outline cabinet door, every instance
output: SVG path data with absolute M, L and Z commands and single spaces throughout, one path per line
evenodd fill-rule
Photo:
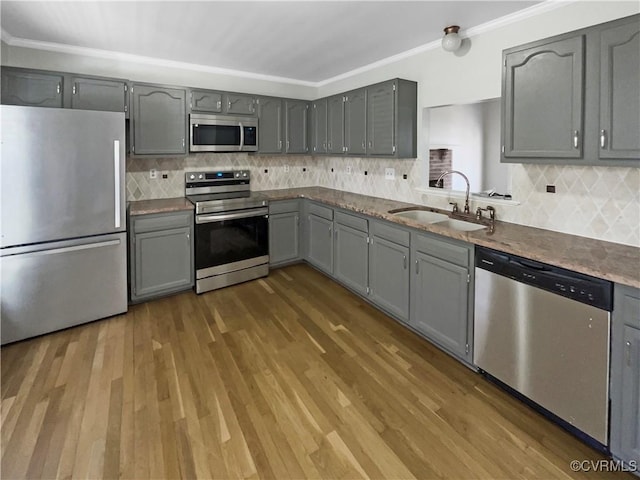
M 308 261 L 313 265 L 329 274 L 333 274 L 333 221 L 311 214 L 308 217 L 306 236 L 307 234 L 308 245 L 307 249 Z
M 379 237 L 374 236 L 370 245 L 370 297 L 373 302 L 403 321 L 408 322 L 409 318 L 409 248 L 389 241 Z
M 604 30 L 601 34 L 600 55 L 600 115 L 599 154 L 600 158 L 621 158 L 636 159 L 640 158 L 640 83 L 639 79 L 640 65 L 640 27 L 637 21 L 632 23 Z
M 344 140 L 347 154 L 362 155 L 366 153 L 366 88 L 346 93 L 344 104 L 344 126 L 345 136 Z
M 326 100 L 320 100 L 312 103 L 311 110 L 311 144 L 313 153 L 327 153 L 327 101 Z
M 410 324 L 416 329 L 432 340 L 459 357 L 466 357 L 467 344 L 468 310 L 468 269 L 445 261 L 415 250 L 413 258 L 415 268 L 411 290 L 412 307 Z
M 62 108 L 63 104 L 63 76 L 61 75 L 15 70 L 9 68 L 3 67 L 1 72 L 2 80 L 1 98 L 2 104 Z
M 285 153 L 308 153 L 308 109 L 309 105 L 307 101 L 289 100 L 285 100 L 285 126 L 286 138 Z
M 135 154 L 186 154 L 185 140 L 186 124 L 186 95 L 185 90 L 143 85 L 134 85 L 132 94 L 133 102 L 133 150 Z
M 335 255 L 334 274 L 336 279 L 355 291 L 363 295 L 367 295 L 368 283 L 368 234 L 348 226 L 336 223 L 335 226 Z
M 288 212 L 290 213 L 274 214 L 270 215 L 269 220 L 269 261 L 271 265 L 297 260 L 299 257 L 299 214 L 296 212 Z
M 634 461 L 640 465 L 640 329 L 625 325 L 624 330 L 624 352 L 622 376 L 622 415 L 621 432 L 622 458 L 628 461 Z
M 228 93 L 230 94 L 225 94 L 225 111 L 227 114 L 252 115 L 256 113 L 256 98 L 248 95 L 234 94 Z
M 258 101 L 258 115 L 259 123 L 258 134 L 259 138 L 258 147 L 260 153 L 282 153 L 283 149 L 283 137 L 282 133 L 283 119 L 283 101 L 278 98 L 260 98 Z
M 172 291 L 178 291 L 182 289 L 188 289 L 192 284 L 192 271 L 193 261 L 190 234 L 190 228 L 176 228 L 178 229 L 164 230 L 135 234 L 135 251 L 134 298 L 147 297 Z
M 395 138 L 395 103 L 396 83 L 393 81 L 377 85 L 367 88 L 367 153 L 371 155 L 393 155 L 396 149 Z
M 191 90 L 190 97 L 191 111 L 199 112 L 218 113 L 222 112 L 222 100 L 223 94 L 219 92 L 204 90 Z
M 583 144 L 584 51 L 584 36 L 581 35 L 506 54 L 505 59 L 503 85 L 503 138 L 504 158 L 582 158 Z
M 342 94 L 327 99 L 327 153 L 340 154 L 344 153 L 343 146 L 344 148 L 344 103 Z
M 77 109 L 107 111 L 126 112 L 126 84 L 122 81 L 107 80 L 78 77 L 73 77 L 71 87 L 72 91 L 71 102 L 71 108 Z

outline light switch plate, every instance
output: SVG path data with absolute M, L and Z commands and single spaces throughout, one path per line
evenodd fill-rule
M 393 168 L 385 168 L 385 179 L 388 180 L 395 180 L 395 169 Z

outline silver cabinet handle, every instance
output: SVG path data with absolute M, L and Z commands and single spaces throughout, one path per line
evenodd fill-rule
M 120 228 L 121 222 L 121 215 L 120 192 L 121 188 L 120 177 L 120 140 L 114 140 L 113 145 L 113 153 L 114 175 L 114 225 L 115 229 Z
M 286 146 L 287 152 L 290 148 L 290 140 L 289 142 L 287 139 Z
M 332 233 L 332 227 L 330 226 L 328 230 L 329 232 L 329 236 L 331 239 Z
M 362 147 L 364 150 L 365 146 L 365 141 L 363 141 L 362 143 Z
M 407 270 L 407 259 L 406 255 L 403 255 L 403 269 Z
M 626 341 L 625 346 L 625 352 L 626 364 L 627 366 L 631 366 L 631 351 L 632 345 L 631 341 Z
M 419 274 L 419 263 L 417 259 L 415 262 L 415 268 L 416 274 Z
M 189 241 L 190 238 L 190 235 L 191 234 L 187 233 L 186 236 L 186 237 Z
M 231 102 L 229 99 L 228 104 L 228 110 L 231 110 Z
M 579 146 L 579 132 L 578 130 L 574 130 L 573 137 L 573 146 L 576 150 Z
M 223 102 L 219 101 L 217 103 L 217 108 L 220 109 L 221 109 L 222 105 L 220 104 Z
M 371 148 L 372 147 L 372 143 L 370 140 L 368 143 L 368 147 Z
M 182 141 L 182 146 L 184 149 L 185 145 L 185 138 L 183 138 Z
M 61 93 L 61 85 L 62 84 L 58 83 L 56 89 L 56 93 L 59 94 Z
M 280 139 L 278 142 L 278 148 L 281 149 L 282 147 L 282 142 Z
M 606 139 L 607 141 L 606 134 L 606 130 L 604 129 L 603 128 L 600 132 L 600 146 L 601 148 L 605 148 L 606 146 Z
M 77 91 L 77 83 L 74 83 L 72 90 L 72 95 L 76 95 Z

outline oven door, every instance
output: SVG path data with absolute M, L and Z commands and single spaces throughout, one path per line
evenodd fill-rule
M 264 207 L 227 213 L 196 216 L 195 260 L 196 266 L 196 278 L 200 279 L 266 263 L 269 261 L 268 253 L 269 249 L 268 240 L 268 208 Z

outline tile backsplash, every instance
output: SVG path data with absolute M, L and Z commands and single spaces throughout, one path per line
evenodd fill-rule
M 250 169 L 252 176 L 252 190 L 263 190 L 310 186 L 320 186 L 441 208 L 449 208 L 449 200 L 461 203 L 459 198 L 416 190 L 424 185 L 427 173 L 422 161 L 414 159 L 394 159 L 296 156 L 264 156 L 235 153 L 224 154 L 216 153 L 173 158 L 127 158 L 127 200 L 180 197 L 184 195 L 184 172 L 192 170 Z M 640 247 L 640 168 L 536 165 L 512 165 L 512 195 L 519 205 L 494 204 L 488 199 L 473 199 L 471 208 L 491 204 L 496 207 L 498 219 L 505 221 Z M 395 180 L 385 180 L 385 168 L 394 168 Z M 554 185 L 557 193 L 546 193 L 546 185 Z M 156 168 L 158 174 L 156 179 L 150 179 L 149 171 Z

